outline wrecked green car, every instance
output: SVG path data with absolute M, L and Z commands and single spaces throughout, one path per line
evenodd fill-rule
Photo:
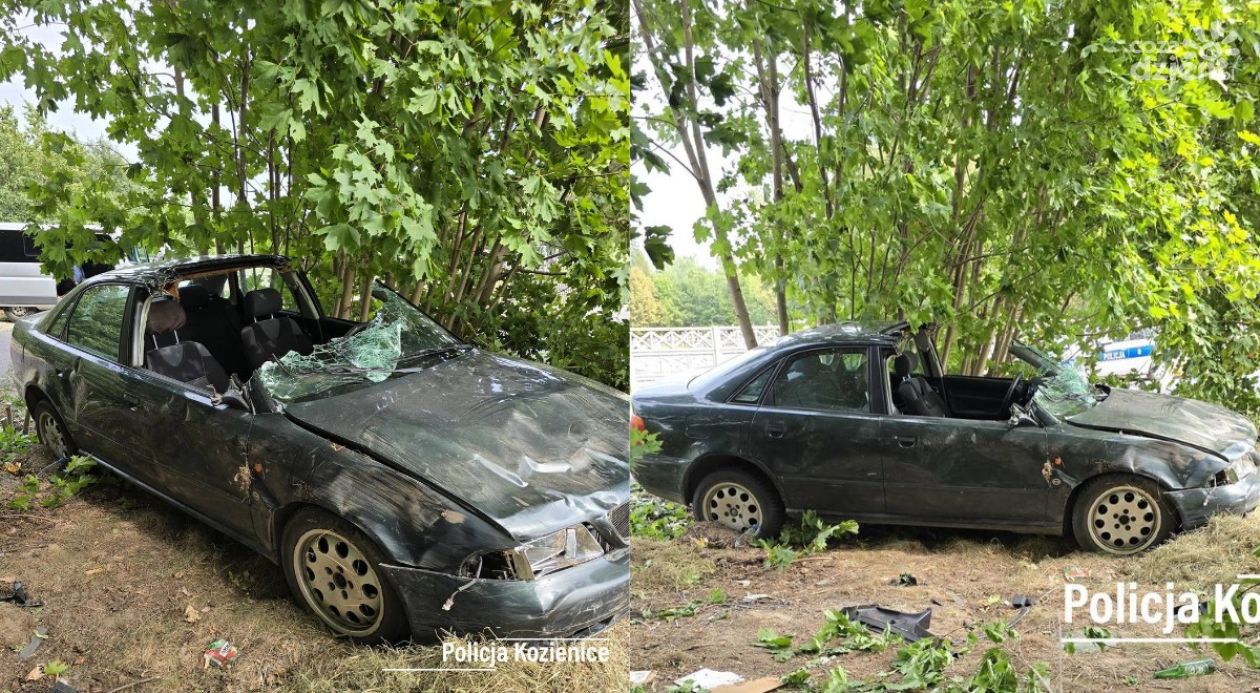
M 1175 531 L 1201 526 L 1212 513 L 1246 514 L 1260 499 L 1255 427 L 1247 418 L 1211 404 L 1158 394 L 1090 385 L 1075 367 L 1055 362 L 1031 347 L 1013 341 L 999 375 L 969 376 L 944 374 L 929 330 L 911 331 L 905 322 L 880 324 L 848 323 L 803 331 L 751 351 L 683 385 L 660 385 L 634 393 L 632 424 L 658 434 L 662 449 L 635 462 L 633 474 L 645 489 L 666 499 L 690 504 L 697 517 L 762 537 L 776 536 L 786 516 L 812 509 L 825 516 L 874 523 L 980 528 L 1073 536 L 1084 548 L 1128 555 L 1154 546 Z
M 279 256 L 218 256 L 127 267 L 86 280 L 49 312 L 17 322 L 12 342 L 13 369 L 43 441 L 60 458 L 79 452 L 279 563 L 296 598 L 337 634 L 363 642 L 431 639 L 441 631 L 495 634 L 500 637 L 580 636 L 600 631 L 627 608 L 629 493 L 626 396 L 610 388 L 558 369 L 485 351 L 460 340 L 382 284 L 370 293 L 372 320 L 357 322 L 326 316 L 304 275 Z

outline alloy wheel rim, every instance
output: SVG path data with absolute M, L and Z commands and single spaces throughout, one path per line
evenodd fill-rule
M 706 519 L 726 525 L 741 532 L 760 527 L 763 520 L 761 503 L 753 493 L 741 484 L 724 482 L 710 488 L 703 497 L 702 502 Z
M 381 622 L 383 611 L 383 599 L 380 580 L 370 561 L 354 543 L 336 532 L 323 529 L 312 529 L 303 534 L 295 544 L 293 565 L 303 597 L 320 618 L 338 632 L 346 635 L 359 636 L 373 633 Z
M 24 307 L 13 307 L 9 309 L 12 316 L 19 318 L 24 317 L 28 314 L 28 310 Z
M 66 457 L 68 453 L 64 434 L 52 413 L 48 411 L 40 413 L 39 422 L 39 430 L 43 441 L 58 459 Z
M 1112 488 L 1098 495 L 1091 504 L 1088 521 L 1090 534 L 1095 544 L 1112 553 L 1125 554 L 1138 552 L 1148 547 L 1159 533 L 1163 519 L 1159 506 L 1150 493 L 1138 487 L 1124 485 Z

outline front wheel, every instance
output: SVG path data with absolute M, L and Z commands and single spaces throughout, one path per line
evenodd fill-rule
M 740 469 L 726 469 L 713 472 L 704 477 L 696 487 L 692 499 L 693 512 L 698 520 L 718 523 L 741 533 L 749 533 L 758 538 L 772 538 L 776 536 L 783 524 L 785 512 L 782 501 L 772 486 L 759 476 Z
M 286 524 L 283 535 L 282 564 L 286 579 L 295 598 L 337 634 L 360 644 L 372 644 L 400 641 L 408 636 L 409 628 L 402 602 L 381 568 L 382 557 L 374 542 L 356 528 L 338 517 L 310 507 L 301 511 Z
M 1129 555 L 1141 552 L 1166 540 L 1175 528 L 1177 518 L 1153 480 L 1135 476 L 1108 476 L 1091 480 L 1082 488 L 1072 511 L 1073 531 L 1077 542 L 1085 549 L 1119 555 Z

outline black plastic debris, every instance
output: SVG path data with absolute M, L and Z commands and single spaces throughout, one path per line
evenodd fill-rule
M 15 581 L 8 586 L 0 586 L 0 602 L 12 602 L 17 605 L 34 608 L 35 607 L 43 606 L 43 602 L 39 600 L 32 600 L 21 581 Z
M 900 586 L 915 586 L 919 584 L 918 579 L 913 575 L 909 573 L 902 573 L 897 577 L 890 581 L 890 584 Z
M 1032 598 L 1026 595 L 1014 595 L 1011 599 L 1010 603 L 1013 608 L 1022 608 L 1031 607 L 1035 601 Z
M 71 686 L 63 681 L 59 680 L 54 683 L 54 684 L 49 693 L 79 693 L 78 689 Z
M 908 642 L 913 642 L 926 637 L 936 638 L 929 630 L 932 608 L 916 613 L 902 612 L 871 604 L 869 605 L 844 607 L 840 610 L 851 620 L 857 621 L 874 632 L 890 632 L 898 635 Z

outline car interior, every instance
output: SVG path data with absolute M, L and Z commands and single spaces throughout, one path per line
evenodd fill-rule
M 882 354 L 888 374 L 889 392 L 894 412 L 911 416 L 1003 421 L 1009 418 L 1012 403 L 1026 403 L 1032 392 L 1032 380 L 1019 375 L 1015 377 L 948 375 L 937 377 L 931 375 L 913 344 L 898 350 L 888 350 Z
M 195 387 L 212 388 L 215 393 L 226 393 L 234 376 L 243 384 L 263 364 L 294 352 L 309 356 L 316 345 L 344 335 L 360 323 L 336 318 L 315 318 L 302 315 L 294 290 L 296 277 L 278 271 L 271 282 L 279 287 L 262 286 L 252 268 L 186 277 L 169 286 L 149 303 L 144 331 L 144 368 Z
M 770 402 L 776 405 L 810 409 L 831 409 L 869 411 L 867 379 L 867 362 L 864 352 L 847 353 L 831 351 L 815 351 L 795 358 L 778 377 L 770 394 Z

